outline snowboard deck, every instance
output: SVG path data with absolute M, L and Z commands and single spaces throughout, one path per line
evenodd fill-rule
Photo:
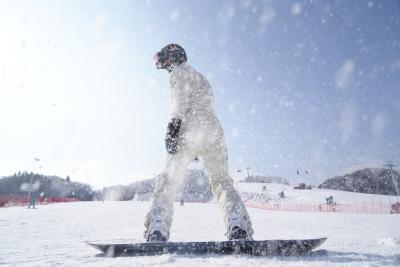
M 306 255 L 326 241 L 327 238 L 323 237 L 324 238 L 295 240 L 271 240 L 249 241 L 220 241 L 198 242 L 156 242 L 134 243 L 108 243 L 86 242 L 91 246 L 103 252 L 105 256 L 109 257 L 128 256 L 141 256 L 150 255 L 173 254 L 189 255 L 222 254 L 228 255 L 233 254 L 253 255 L 262 256 L 302 256 Z

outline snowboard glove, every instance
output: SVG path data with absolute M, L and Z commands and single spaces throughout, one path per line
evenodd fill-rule
M 168 125 L 165 141 L 166 148 L 167 152 L 171 154 L 175 154 L 177 152 L 178 148 L 178 143 L 179 133 L 182 121 L 180 119 L 172 118 Z

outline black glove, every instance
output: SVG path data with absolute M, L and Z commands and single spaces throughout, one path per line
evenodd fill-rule
M 175 154 L 176 153 L 178 149 L 177 145 L 178 145 L 179 132 L 181 125 L 182 121 L 180 119 L 172 118 L 168 125 L 165 141 L 166 148 L 167 152 L 171 154 Z

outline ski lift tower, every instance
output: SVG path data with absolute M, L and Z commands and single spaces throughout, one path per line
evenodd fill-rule
M 247 172 L 247 176 L 248 180 L 250 176 L 249 174 L 249 170 L 252 169 L 250 167 L 246 167 Z
M 399 203 L 399 195 L 398 186 L 396 180 L 394 179 L 393 172 L 393 167 L 398 166 L 391 161 L 388 161 L 388 163 L 384 165 L 384 166 L 389 168 L 390 170 L 392 180 L 395 190 L 396 190 L 397 200 Z
M 249 167 L 244 168 L 247 170 L 247 179 L 249 179 L 250 175 L 249 170 L 252 168 Z M 243 170 L 239 169 L 237 171 L 238 175 L 240 173 L 242 173 L 242 171 Z

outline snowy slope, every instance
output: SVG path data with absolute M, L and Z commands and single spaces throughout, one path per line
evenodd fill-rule
M 333 196 L 336 202 L 343 204 L 348 204 L 358 202 L 369 201 L 367 202 L 376 201 L 389 202 L 394 203 L 398 199 L 394 196 L 392 196 L 373 194 L 356 193 L 337 190 L 322 189 L 314 188 L 311 190 L 301 190 L 293 189 L 293 185 L 274 184 L 264 183 L 244 183 L 240 182 L 235 184 L 235 187 L 241 192 L 250 192 L 266 194 L 272 199 L 279 199 L 278 192 L 284 191 L 288 201 L 294 200 L 301 201 L 303 200 L 321 203 L 325 203 L 325 197 Z M 263 186 L 267 187 L 266 191 L 262 190 Z
M 300 258 L 288 258 L 221 256 L 202 257 L 170 255 L 130 258 L 110 258 L 96 257 L 97 251 L 85 244 L 84 241 L 126 239 L 142 241 L 143 225 L 143 218 L 149 203 L 145 202 L 131 201 L 127 202 L 84 202 L 47 205 L 34 210 L 18 207 L 0 209 L 0 265 L 9 266 L 180 266 L 333 266 L 348 266 L 383 265 L 392 266 L 400 264 L 400 216 L 385 214 L 354 214 L 324 213 L 272 212 L 260 209 L 249 208 L 255 230 L 255 239 L 304 238 L 327 236 L 328 240 L 313 256 Z M 171 232 L 171 240 L 176 241 L 203 240 L 224 240 L 224 229 L 218 205 L 213 203 L 199 204 L 187 204 L 182 207 L 176 204 L 174 222 Z

